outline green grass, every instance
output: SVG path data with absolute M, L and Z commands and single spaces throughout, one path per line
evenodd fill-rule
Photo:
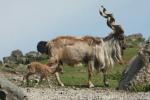
M 129 88 L 130 91 L 139 92 L 143 91 L 146 92 L 150 91 L 150 84 L 148 83 L 144 84 L 140 85 L 142 84 L 137 84 Z
M 127 48 L 124 52 L 123 58 L 127 61 L 129 61 L 133 56 L 137 55 L 138 50 L 136 46 L 135 48 Z
M 76 86 L 80 87 L 85 86 L 87 85 L 88 77 L 88 75 L 86 67 L 80 67 L 80 70 L 79 68 L 75 68 L 66 66 L 64 69 L 65 70 L 63 75 L 61 75 L 61 79 L 66 86 Z M 119 79 L 120 81 L 121 75 L 121 74 L 124 68 L 118 68 L 121 67 L 122 66 L 114 66 L 117 67 L 119 70 L 120 71 L 116 70 L 112 70 L 112 72 L 108 75 L 108 79 L 110 80 L 108 80 L 110 84 L 110 87 L 113 88 L 117 87 L 118 83 Z M 92 81 L 96 87 L 104 87 L 103 82 L 102 83 L 103 78 L 102 73 L 98 73 L 98 74 L 95 72 L 92 78 Z M 84 71 L 84 72 L 81 71 L 85 70 Z
M 47 59 L 40 61 L 41 63 L 46 64 L 48 61 L 48 59 Z

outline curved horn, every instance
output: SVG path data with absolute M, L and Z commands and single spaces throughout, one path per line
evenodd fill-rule
M 100 15 L 104 17 L 105 18 L 107 18 L 107 25 L 112 29 L 114 28 L 112 27 L 115 23 L 115 19 L 112 14 L 113 13 L 106 13 L 107 10 L 105 10 L 107 9 L 102 6 L 101 7 L 103 8 L 103 11 L 101 11 L 99 10 Z
M 100 15 L 104 17 L 105 18 L 107 18 L 107 23 L 108 27 L 110 27 L 114 32 L 115 33 L 124 33 L 124 31 L 122 27 L 120 26 L 122 25 L 116 25 L 115 22 L 115 18 L 114 18 L 112 13 L 106 13 L 107 9 L 106 11 L 106 7 L 105 9 L 102 5 L 101 7 L 104 9 L 101 11 L 99 10 Z

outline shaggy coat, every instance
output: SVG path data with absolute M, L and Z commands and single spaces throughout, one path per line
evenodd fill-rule
M 96 40 L 100 42 L 98 42 L 94 44 L 89 44 L 89 42 L 81 40 L 82 41 L 78 40 L 80 41 L 73 42 L 73 44 L 69 44 L 70 42 L 68 44 L 68 45 L 63 46 L 61 45 L 54 44 L 57 42 L 52 41 L 48 43 L 49 48 L 50 52 L 50 61 L 51 63 L 51 59 L 56 59 L 58 63 L 62 64 L 60 65 L 66 64 L 72 66 L 77 65 L 75 64 L 83 63 L 87 65 L 88 67 L 88 72 L 90 73 L 89 76 L 89 87 L 93 87 L 93 84 L 90 82 L 91 78 L 92 71 L 94 70 L 94 67 L 99 71 L 105 67 L 105 61 L 104 63 L 105 58 L 103 50 L 104 48 L 103 49 L 104 44 L 103 40 L 99 38 L 99 40 L 98 39 Z M 66 40 L 65 38 L 63 38 L 63 42 L 65 39 L 66 44 L 67 44 L 67 39 L 68 39 L 66 36 Z M 98 57 L 96 56 L 97 54 L 95 53 L 100 53 Z M 59 37 L 59 41 L 62 40 Z M 100 63 L 98 64 L 93 64 L 95 63 Z M 61 43 L 59 42 L 60 43 L 58 44 L 62 44 L 62 42 Z M 91 37 L 90 39 L 92 40 Z M 98 66 L 93 66 L 96 65 Z M 96 59 L 98 60 L 95 60 Z
M 103 17 L 107 18 L 107 24 L 113 31 L 111 34 L 104 38 L 103 39 L 95 37 L 89 36 L 87 36 L 79 38 L 68 36 L 64 36 L 58 37 L 48 42 L 45 46 L 45 49 L 46 47 L 48 51 L 47 54 L 49 55 L 50 59 L 56 59 L 58 63 L 63 65 L 63 63 L 70 65 L 72 65 L 80 63 L 84 63 L 88 65 L 88 72 L 89 77 L 88 79 L 89 87 L 93 87 L 94 86 L 91 81 L 92 72 L 93 68 L 95 68 L 99 71 L 102 71 L 104 75 L 104 79 L 103 79 L 105 87 L 106 86 L 108 86 L 108 82 L 106 80 L 106 75 L 108 71 L 108 70 L 112 68 L 114 64 L 114 62 L 123 63 L 122 54 L 123 54 L 123 50 L 125 47 L 124 31 L 121 26 L 122 25 L 117 25 L 116 26 L 114 17 L 110 14 L 106 13 L 106 10 L 103 6 L 103 11 L 100 11 L 100 13 Z

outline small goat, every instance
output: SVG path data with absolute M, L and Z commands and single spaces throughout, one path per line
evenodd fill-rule
M 29 76 L 33 75 L 37 75 L 40 76 L 40 79 L 38 84 L 42 82 L 41 81 L 43 80 L 44 77 L 48 82 L 50 88 L 51 87 L 49 79 L 49 77 L 51 74 L 55 74 L 57 72 L 62 72 L 62 69 L 59 67 L 52 65 L 54 64 L 49 62 L 46 66 L 46 64 L 42 64 L 38 62 L 33 62 L 29 64 L 28 63 L 27 68 L 28 72 L 27 73 L 23 79 L 23 80 L 26 79 L 27 85 L 28 87 L 29 83 Z

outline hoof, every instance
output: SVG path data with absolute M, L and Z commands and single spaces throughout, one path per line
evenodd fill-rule
M 62 87 L 64 87 L 64 84 L 61 84 Z
M 95 86 L 93 84 L 89 84 L 89 88 L 93 88 Z

